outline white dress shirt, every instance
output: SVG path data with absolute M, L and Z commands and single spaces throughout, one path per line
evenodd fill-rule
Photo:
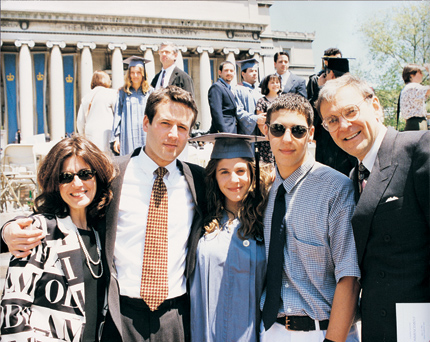
M 155 178 L 154 171 L 158 168 L 157 164 L 142 151 L 139 155 L 131 158 L 126 170 L 120 200 L 116 240 L 114 254 L 114 261 L 117 269 L 120 294 L 128 297 L 139 298 L 145 240 L 147 217 L 152 189 Z M 184 274 L 187 249 L 187 243 L 191 228 L 195 205 L 187 181 L 178 168 L 175 161 L 166 167 L 168 172 L 163 179 L 166 185 L 168 194 L 168 277 L 169 293 L 167 298 L 173 298 L 183 295 L 186 291 L 186 279 Z
M 281 89 L 282 91 L 285 87 L 287 82 L 290 75 L 291 74 L 289 70 L 287 70 L 283 75 L 279 75 L 277 72 L 276 74 L 281 77 L 281 81 L 282 81 L 281 85 Z
M 387 128 L 384 126 L 382 126 L 374 143 L 372 147 L 368 153 L 367 153 L 362 162 L 363 164 L 369 172 L 371 172 L 373 167 L 380 147 L 387 131 Z
M 157 90 L 158 89 L 162 87 L 166 87 L 169 85 L 169 81 L 171 77 L 172 73 L 176 66 L 175 63 L 166 69 L 162 69 L 157 81 L 155 89 Z M 164 70 L 165 71 L 165 75 L 163 81 L 163 85 L 161 85 L 162 74 Z

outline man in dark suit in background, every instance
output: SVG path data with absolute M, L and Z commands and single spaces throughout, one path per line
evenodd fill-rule
M 307 98 L 306 83 L 305 79 L 294 74 L 289 71 L 289 63 L 290 55 L 285 51 L 281 51 L 274 54 L 274 65 L 276 70 L 276 74 L 280 76 L 282 80 L 282 93 L 295 93 Z
M 229 61 L 225 61 L 220 64 L 218 73 L 219 75 L 217 82 L 213 83 L 208 92 L 208 98 L 212 120 L 210 131 L 210 133 L 226 132 L 229 133 L 237 133 L 237 124 L 235 95 L 233 94 L 231 84 L 235 74 L 235 66 Z
M 162 70 L 157 74 L 156 74 L 151 82 L 151 86 L 156 90 L 162 87 L 166 87 L 169 85 L 174 85 L 179 87 L 190 92 L 194 96 L 194 89 L 193 82 L 190 76 L 185 72 L 176 66 L 175 67 L 175 62 L 177 58 L 178 54 L 178 47 L 174 43 L 168 42 L 163 42 L 160 46 L 158 52 L 160 56 L 160 61 L 162 64 Z
M 359 263 L 362 273 L 361 283 L 362 287 L 361 314 L 362 318 L 362 342 L 397 342 L 396 321 L 396 303 L 430 303 L 430 185 L 430 131 L 398 132 L 391 128 L 386 128 L 382 123 L 382 108 L 372 89 L 363 81 L 350 75 L 345 75 L 337 79 L 327 82 L 321 90 L 317 104 L 323 123 L 338 146 L 358 159 L 358 164 L 351 174 L 356 190 L 356 198 L 358 202 L 352 221 Z

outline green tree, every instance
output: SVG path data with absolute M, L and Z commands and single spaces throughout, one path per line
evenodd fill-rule
M 396 127 L 396 116 L 398 96 L 404 85 L 401 74 L 405 64 L 412 63 L 422 65 L 430 61 L 430 4 L 426 0 L 421 3 L 412 5 L 406 4 L 401 7 L 377 14 L 363 23 L 360 28 L 360 32 L 364 35 L 365 42 L 368 43 L 370 64 L 373 65 L 372 73 L 361 71 L 374 86 L 375 91 L 385 110 L 385 124 Z M 425 75 L 424 84 L 429 82 L 427 74 Z M 405 122 L 398 128 L 402 129 Z

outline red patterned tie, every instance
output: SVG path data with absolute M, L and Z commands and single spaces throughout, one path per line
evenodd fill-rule
M 154 172 L 157 174 L 152 190 L 148 214 L 144 250 L 140 295 L 152 311 L 156 310 L 161 303 L 168 297 L 168 273 L 167 269 L 168 255 L 168 200 L 167 189 L 163 179 L 164 175 L 168 172 L 166 168 L 160 167 Z

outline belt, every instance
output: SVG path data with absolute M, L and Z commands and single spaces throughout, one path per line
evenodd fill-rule
M 278 317 L 276 320 L 277 323 L 284 325 L 287 330 L 300 331 L 312 331 L 316 330 L 315 321 L 311 318 L 307 316 L 286 316 L 282 317 Z M 327 330 L 329 322 L 329 320 L 323 320 L 319 322 L 320 330 Z
M 159 307 L 155 310 L 158 311 L 163 310 L 167 311 L 172 309 L 173 308 L 177 308 L 180 303 L 188 300 L 188 298 L 187 293 L 183 295 L 178 297 L 167 299 L 161 303 Z M 120 296 L 120 299 L 121 305 L 130 305 L 138 309 L 145 310 L 145 309 L 150 310 L 146 303 L 145 302 L 142 298 L 133 298 L 126 296 Z

